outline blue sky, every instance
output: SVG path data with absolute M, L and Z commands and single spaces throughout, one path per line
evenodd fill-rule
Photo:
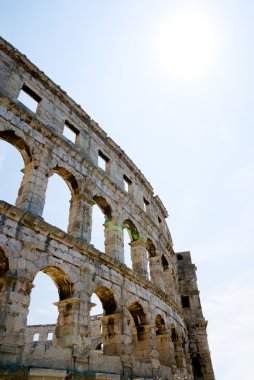
M 0 0 L 0 15 L 1 35 L 17 48 L 59 85 L 118 143 L 143 172 L 163 201 L 169 213 L 168 223 L 176 251 L 191 250 L 193 260 L 199 268 L 197 272 L 204 314 L 208 321 L 209 340 L 216 377 L 220 380 L 250 379 L 252 372 L 252 346 L 254 338 L 253 266 L 254 226 L 254 157 L 253 98 L 254 80 L 253 29 L 254 3 L 250 1 L 166 1 L 132 0 L 124 1 L 80 0 L 28 1 Z M 5 145 L 0 145 L 0 170 L 3 174 L 11 155 Z M 5 195 L 2 184 L 1 194 Z

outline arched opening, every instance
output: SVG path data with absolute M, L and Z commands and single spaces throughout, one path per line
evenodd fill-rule
M 67 305 L 66 300 L 71 299 L 72 293 L 72 285 L 67 275 L 60 269 L 51 265 L 38 272 L 34 279 L 33 284 L 34 286 L 31 293 L 28 317 L 27 320 L 27 329 L 26 333 L 27 337 L 27 343 L 30 343 L 36 339 L 41 342 L 52 340 L 57 346 L 61 340 L 63 341 L 64 334 L 63 330 L 71 323 L 70 313 L 71 315 L 71 309 L 69 304 Z M 38 331 L 36 331 L 37 325 L 41 325 Z M 60 303 L 64 303 L 64 306 Z
M 90 326 L 91 348 L 97 351 L 99 351 L 103 352 L 102 331 L 102 323 L 103 307 L 102 303 L 100 299 L 97 295 L 96 293 L 93 293 L 91 298 L 90 319 Z
M 65 181 L 57 174 L 53 174 L 49 179 L 47 188 L 46 193 L 45 204 L 42 217 L 49 223 L 56 226 L 66 232 L 68 227 L 71 193 Z
M 31 292 L 30 300 L 29 311 L 27 319 L 27 326 L 34 325 L 56 324 L 57 320 L 58 313 L 57 308 L 53 303 L 59 301 L 59 297 L 58 290 L 55 284 L 51 278 L 47 275 L 40 271 L 35 277 L 33 283 L 34 286 Z
M 142 306 L 137 302 L 128 307 L 128 309 L 130 313 L 132 316 L 135 326 L 137 338 L 138 341 L 142 340 L 144 331 L 144 326 L 146 323 L 146 317 L 142 307 Z
M 92 208 L 92 225 L 91 240 L 91 244 L 93 244 L 95 248 L 102 252 L 105 252 L 105 244 L 104 229 L 105 217 L 99 206 L 95 204 Z
M 124 249 L 124 261 L 127 267 L 131 269 L 133 269 L 133 267 L 131 255 L 131 248 L 130 244 L 132 240 L 128 230 L 125 227 L 123 231 Z
M 119 329 L 119 321 L 116 314 L 117 306 L 115 298 L 112 290 L 104 286 L 100 286 L 96 288 L 91 298 L 92 305 L 92 309 L 90 315 L 91 346 L 97 351 L 101 350 L 105 354 L 110 355 L 114 355 L 118 353 L 120 349 L 120 338 L 117 332 Z
M 163 271 L 167 271 L 165 270 L 169 269 L 169 265 L 167 260 L 164 255 L 162 255 L 161 260 Z
M 153 278 L 153 270 L 151 260 L 151 258 L 156 256 L 156 250 L 154 245 L 152 241 L 148 238 L 146 242 L 146 247 L 148 262 L 148 269 L 147 267 L 148 273 L 148 277 L 150 281 L 152 276 Z
M 163 318 L 162 319 L 161 315 L 157 315 L 157 316 L 155 320 L 156 331 L 156 335 L 161 335 L 165 333 L 165 322 Z
M 184 354 L 182 344 L 182 342 L 175 326 L 173 326 L 175 325 L 171 326 L 171 339 L 173 343 L 174 351 L 175 361 L 177 368 L 183 368 L 184 366 Z
M 142 307 L 139 302 L 135 302 L 128 307 L 128 309 L 132 317 L 132 324 L 133 344 L 134 348 L 137 358 L 144 358 L 149 356 L 149 352 L 150 348 L 149 343 L 149 333 L 146 328 L 146 316 Z
M 131 268 L 129 269 L 134 269 L 134 266 L 132 254 L 132 248 L 131 243 L 135 241 L 139 240 L 139 234 L 137 229 L 133 222 L 128 219 L 123 222 L 124 246 L 124 261 L 127 267 Z
M 5 201 L 11 204 L 15 205 L 16 201 L 19 191 L 23 176 L 23 174 L 21 171 L 24 167 L 24 160 L 18 149 L 10 143 L 1 140 L 1 132 L 0 135 L 0 174 L 1 178 L 0 195 L 0 199 Z
M 177 254 L 177 259 L 178 261 L 182 261 L 183 260 L 183 256 L 181 254 Z
M 115 298 L 113 293 L 112 290 L 104 286 L 100 286 L 98 287 L 97 287 L 94 293 L 96 294 L 100 301 L 102 305 L 103 309 L 103 315 L 110 315 L 115 313 L 117 307 Z
M 112 214 L 111 209 L 104 197 L 98 196 L 94 196 L 93 199 L 95 203 L 92 210 L 92 227 L 91 242 L 99 251 L 105 252 L 107 244 L 108 239 L 108 233 L 105 231 L 108 226 L 108 222 L 112 219 Z

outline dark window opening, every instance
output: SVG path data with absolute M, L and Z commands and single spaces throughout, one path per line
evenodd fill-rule
M 124 188 L 126 192 L 130 192 L 130 187 L 132 183 L 130 179 L 125 175 L 123 177 L 124 184 Z
M 104 171 L 106 171 L 108 168 L 109 158 L 106 156 L 99 150 L 98 155 L 98 164 L 99 168 L 100 168 Z
M 200 378 L 202 377 L 202 373 L 201 364 L 200 356 L 198 353 L 197 356 L 192 358 L 193 371 L 194 373 L 195 378 Z
M 22 103 L 28 108 L 35 113 L 36 113 L 39 102 L 43 99 L 42 98 L 26 85 L 24 84 L 22 88 L 18 97 L 18 100 Z
M 188 308 L 190 307 L 189 296 L 183 296 L 181 297 L 182 307 L 184 308 Z
M 145 213 L 146 212 L 148 211 L 148 207 L 150 203 L 149 203 L 145 197 L 143 197 L 143 201 Z
M 70 123 L 66 120 L 64 126 L 63 135 L 69 140 L 75 144 L 77 135 L 78 135 L 79 131 Z
M 161 258 L 162 266 L 164 271 L 168 269 L 169 269 L 169 265 L 167 260 L 163 254 Z
M 160 217 L 158 215 L 158 222 L 160 225 L 162 221 Z
M 178 261 L 182 261 L 183 260 L 183 256 L 181 254 L 177 254 L 177 259 Z

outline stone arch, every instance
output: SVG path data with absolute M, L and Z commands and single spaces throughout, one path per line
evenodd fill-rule
M 112 220 L 112 210 L 111 206 L 110 206 L 105 198 L 101 196 L 97 195 L 93 196 L 94 203 L 98 205 L 98 206 L 101 210 L 104 215 L 105 215 L 106 221 L 108 220 L 108 221 Z
M 130 219 L 126 219 L 122 224 L 123 233 L 124 259 L 125 264 L 131 269 L 138 273 L 143 274 L 142 268 L 144 259 L 142 253 L 142 248 L 143 242 L 140 238 L 138 230 L 134 223 Z M 129 243 L 126 242 L 129 241 Z
M 159 314 L 158 314 L 155 319 L 156 335 L 161 335 L 165 333 L 166 327 L 164 318 Z
M 143 308 L 139 302 L 136 302 L 127 307 L 133 319 L 135 326 L 138 340 L 142 340 L 142 335 L 144 332 L 144 326 L 145 326 L 147 322 L 146 319 L 146 315 Z
M 117 302 L 113 291 L 104 285 L 99 285 L 94 291 L 94 292 L 100 300 L 102 304 L 104 312 L 101 318 L 101 349 L 105 355 L 115 355 L 120 353 L 121 341 L 121 317 L 119 313 L 117 313 Z
M 151 346 L 150 344 L 151 340 L 151 334 L 150 327 L 147 323 L 147 315 L 144 310 L 143 306 L 139 302 L 135 302 L 128 306 L 128 310 L 131 315 L 132 324 L 132 332 L 133 344 L 135 355 L 138 359 L 145 359 L 150 356 Z
M 155 246 L 150 238 L 148 238 L 146 242 L 146 249 L 149 255 L 149 257 L 155 257 L 156 255 L 156 250 Z
M 8 193 L 7 198 L 9 199 L 9 203 L 15 204 L 17 207 L 31 211 L 36 214 L 40 214 L 40 210 L 38 213 L 38 204 L 36 207 L 36 211 L 32 204 L 36 197 L 34 194 L 34 183 L 36 182 L 34 178 L 36 174 L 38 166 L 38 160 L 35 160 L 32 150 L 26 141 L 16 132 L 10 129 L 0 131 L 0 139 L 11 145 L 14 149 L 21 156 L 22 160 L 20 160 L 19 167 L 12 166 L 12 168 L 8 174 L 8 183 L 12 190 Z M 15 154 L 10 151 L 10 155 Z M 12 180 L 15 182 L 11 184 Z M 9 177 L 11 172 L 11 178 Z M 7 164 L 8 166 L 8 159 Z
M 117 304 L 115 296 L 112 290 L 107 287 L 103 285 L 99 285 L 94 291 L 95 294 L 97 295 L 101 302 L 104 310 L 104 315 L 109 315 L 114 314 L 117 310 Z
M 76 177 L 68 170 L 62 166 L 56 165 L 48 171 L 47 176 L 51 178 L 54 174 L 58 174 L 48 181 L 48 185 L 45 192 L 45 203 L 43 211 L 43 216 L 45 220 L 63 230 L 70 233 L 73 228 L 73 217 L 76 213 L 76 208 L 74 211 L 73 209 L 76 199 L 79 195 L 80 190 L 80 186 L 78 181 Z M 57 188 L 61 188 L 61 197 L 58 196 Z
M 137 228 L 133 222 L 129 219 L 125 219 L 123 223 L 123 228 L 126 228 L 130 237 L 131 241 L 136 241 L 140 239 L 139 233 Z
M 0 139 L 1 139 L 9 143 L 15 147 L 20 153 L 23 159 L 25 166 L 31 162 L 33 161 L 31 151 L 29 145 L 24 140 L 22 137 L 18 136 L 16 132 L 12 130 L 3 130 L 5 131 L 0 131 Z
M 55 266 L 48 266 L 44 268 L 40 271 L 46 274 L 52 279 L 58 289 L 59 296 L 59 300 L 62 301 L 71 297 L 72 297 L 73 291 L 73 286 L 68 275 L 61 269 Z
M 77 194 L 79 193 L 80 189 L 79 183 L 75 176 L 65 168 L 57 165 L 57 166 L 54 167 L 51 172 L 54 173 L 58 174 L 66 183 L 70 190 L 72 195 Z
M 114 232 L 114 224 L 112 221 L 112 209 L 107 200 L 102 196 L 98 195 L 94 195 L 93 198 L 94 206 L 93 204 L 92 219 L 91 242 L 98 250 L 102 251 L 111 256 L 112 239 Z
M 53 303 L 58 309 L 58 315 L 55 330 L 54 340 L 53 344 L 64 348 L 69 346 L 75 342 L 75 344 L 80 345 L 80 340 L 76 338 L 79 337 L 78 326 L 76 322 L 79 311 L 80 305 L 80 299 L 73 296 L 73 285 L 70 276 L 63 269 L 56 265 L 48 265 L 43 267 L 37 272 L 42 272 L 48 275 L 52 279 L 56 286 L 58 290 L 59 297 L 59 301 Z
M 161 260 L 163 271 L 167 271 L 165 270 L 169 269 L 169 265 L 168 261 L 165 256 L 164 253 L 161 257 Z

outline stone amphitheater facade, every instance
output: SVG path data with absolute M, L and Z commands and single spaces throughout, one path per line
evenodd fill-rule
M 13 145 L 20 153 L 24 162 L 23 175 L 15 205 L 0 200 L 0 379 L 56 379 L 130 379 L 134 378 L 176 380 L 215 380 L 212 366 L 206 332 L 207 321 L 203 318 L 196 278 L 196 269 L 189 252 L 174 253 L 172 239 L 165 220 L 168 214 L 160 198 L 154 195 L 152 187 L 140 171 L 119 146 L 58 86 L 16 49 L 1 38 L 0 61 L 0 138 Z M 27 326 L 27 317 L 34 277 L 41 271 L 51 277 L 58 289 L 59 295 L 57 325 Z M 64 231 L 46 222 L 42 217 L 48 180 L 56 172 L 67 184 L 71 193 L 68 231 Z M 104 231 L 106 249 L 102 253 L 90 244 L 92 224 L 92 206 L 97 204 L 105 216 Z M 128 231 L 131 238 L 132 270 L 124 264 L 123 229 Z M 103 306 L 103 315 L 94 318 L 90 317 L 92 293 L 98 294 Z M 18 100 L 21 90 L 29 95 L 37 104 L 36 112 L 32 111 Z M 63 135 L 65 125 L 75 134 L 75 143 Z M 98 167 L 98 156 L 105 161 L 105 169 Z M 39 341 L 33 341 L 34 333 L 40 334 Z M 51 333 L 51 338 L 47 339 L 47 333 Z

